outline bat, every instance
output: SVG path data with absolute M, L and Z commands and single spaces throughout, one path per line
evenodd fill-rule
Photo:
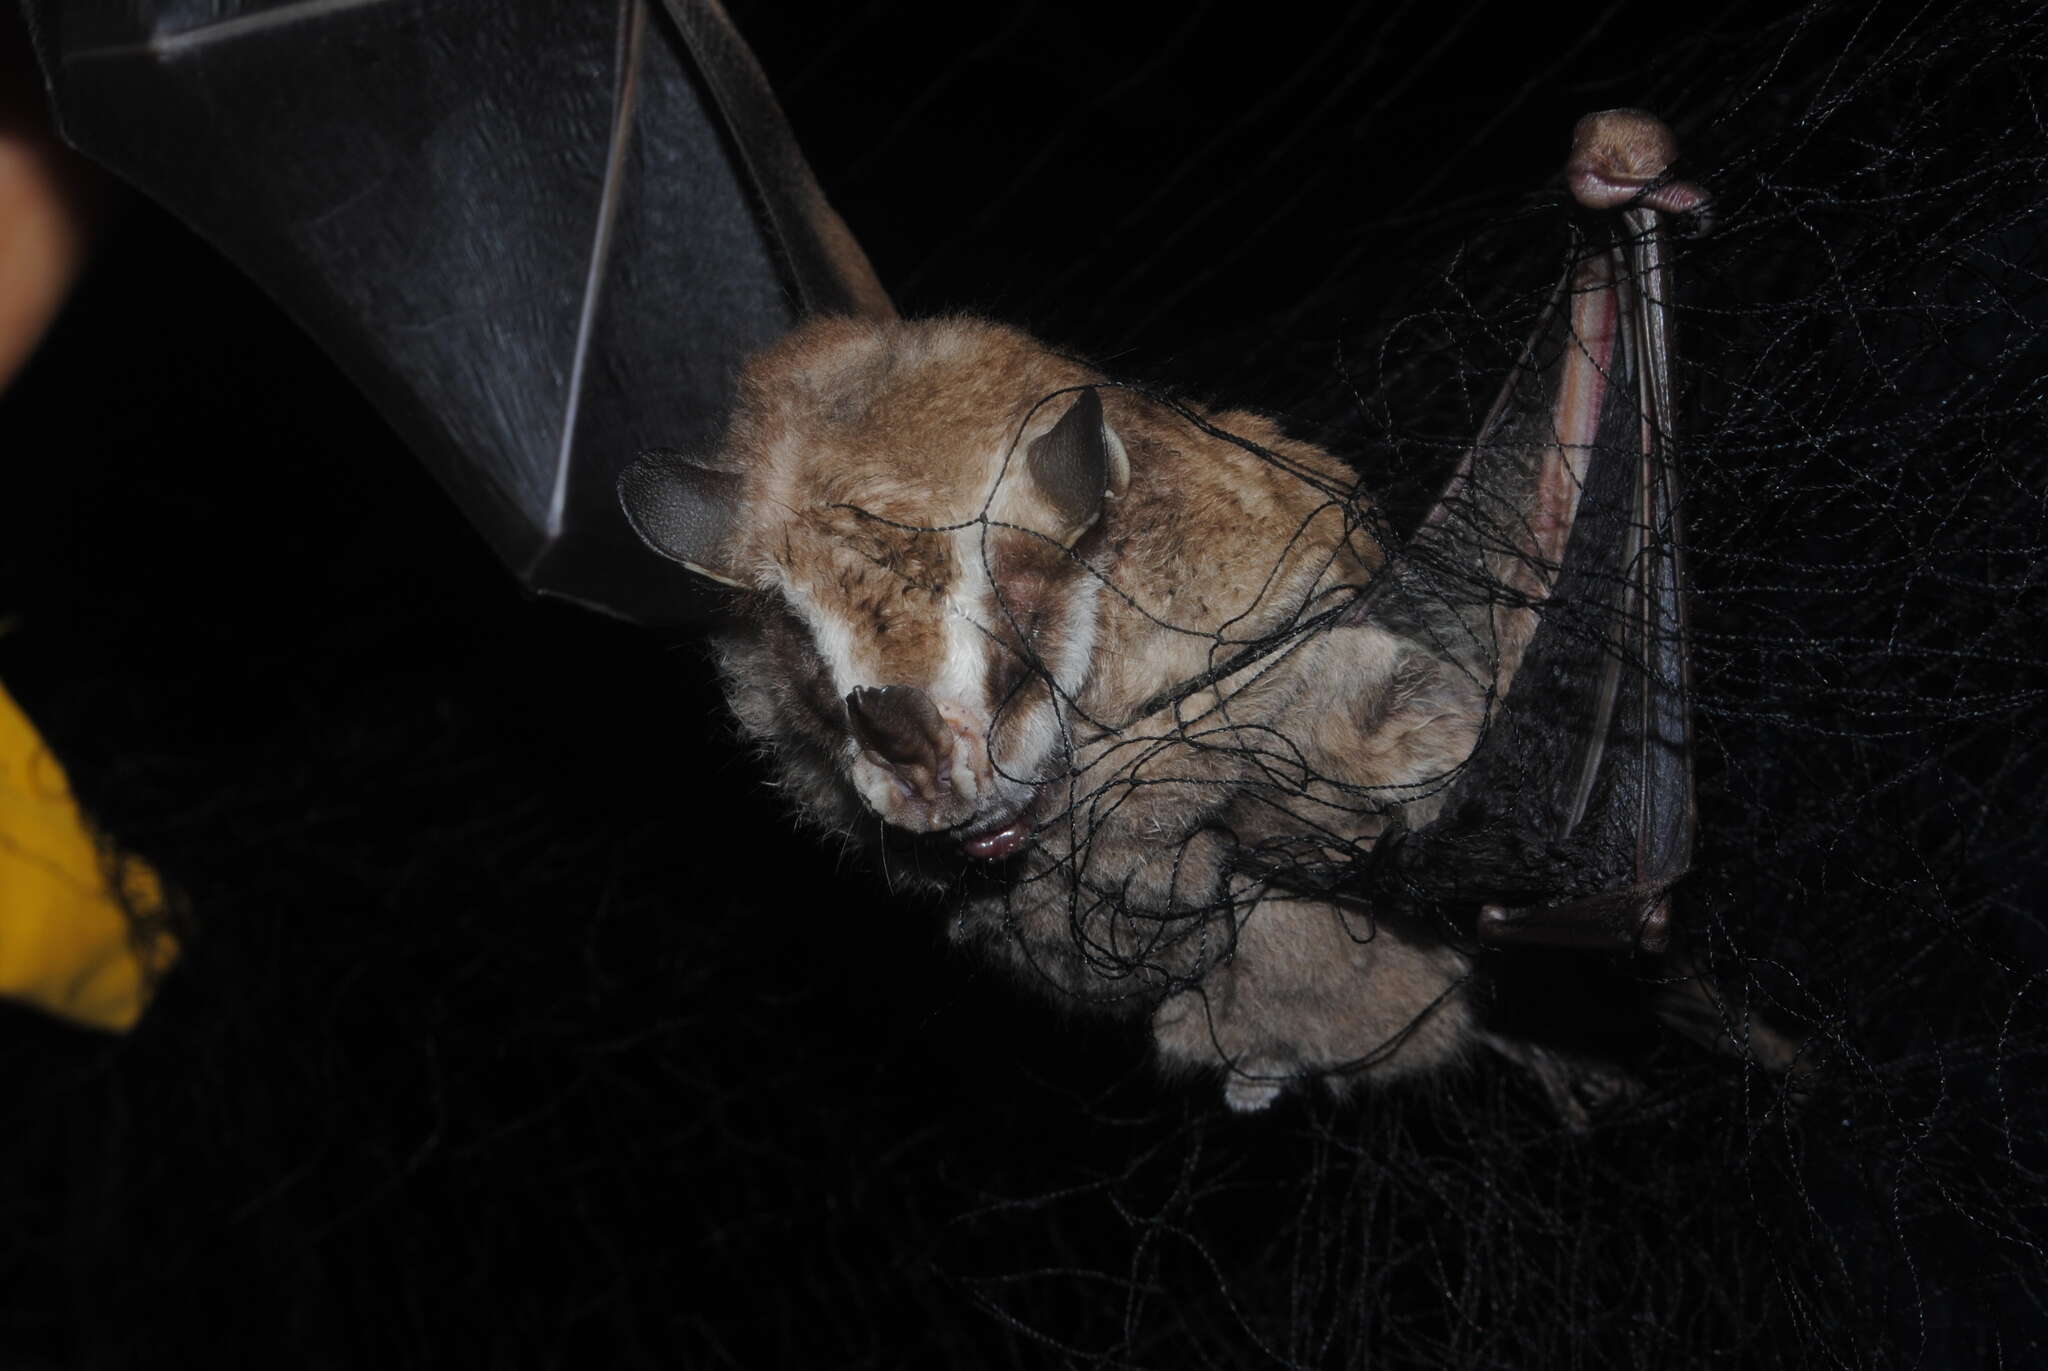
M 1531 1068 L 1569 1113 L 1578 1064 L 1490 1026 L 1477 964 L 1484 945 L 1522 941 L 1658 951 L 1670 942 L 1669 891 L 1690 862 L 1693 818 L 1663 219 L 1703 220 L 1706 195 L 1669 174 L 1676 142 L 1652 115 L 1617 109 L 1581 121 L 1566 174 L 1573 198 L 1597 223 L 1448 487 L 1413 537 L 1397 545 L 1341 460 L 1252 413 L 1196 409 L 1125 384 L 1012 328 L 983 319 L 816 318 L 747 361 L 729 426 L 715 443 L 648 452 L 620 478 L 624 512 L 649 548 L 730 592 L 714 647 L 728 699 L 803 823 L 872 846 L 892 884 L 950 898 L 953 936 L 1062 997 L 1145 1019 L 1167 1069 L 1220 1077 L 1229 1107 L 1253 1112 L 1308 1080 L 1333 1087 L 1435 1072 L 1489 1047 Z
M 877 842 L 900 883 L 961 887 L 956 930 L 1067 994 L 1150 1014 L 1165 1061 L 1225 1071 L 1230 1102 L 1256 1108 L 1294 1080 L 1396 1075 L 1454 1059 L 1479 1040 L 1534 1061 L 1475 1018 L 1472 957 L 1441 911 L 1478 908 L 1478 939 L 1659 947 L 1691 837 L 1682 626 L 1656 215 L 1698 215 L 1698 192 L 1662 177 L 1670 140 L 1654 122 L 1604 115 L 1573 157 L 1574 195 L 1623 227 L 1577 266 L 1457 481 L 1409 546 L 1394 550 L 1339 464 L 1254 417 L 1179 410 L 1082 367 L 1047 370 L 1044 347 L 990 325 L 900 324 L 858 246 L 822 198 L 757 67 L 715 5 L 687 0 L 534 11 L 469 3 L 314 3 L 99 14 L 28 0 L 32 32 L 66 137 L 184 216 L 272 291 L 362 385 L 527 585 L 651 624 L 695 618 L 703 599 L 641 551 L 613 501 L 615 482 L 638 534 L 689 570 L 740 585 L 746 610 L 721 649 L 734 702 L 808 819 Z M 946 406 L 902 405 L 871 436 L 940 455 L 915 489 L 839 490 L 837 531 L 782 529 L 793 571 L 770 590 L 772 557 L 737 566 L 730 548 L 763 537 L 758 469 L 738 458 L 771 419 L 817 432 L 841 418 L 772 401 L 822 386 L 859 411 L 901 370 L 979 397 L 981 421 L 1031 408 L 983 505 L 962 502 L 997 447 Z M 836 610 L 788 598 L 833 565 Z M 714 458 L 623 464 L 655 441 Z M 1190 562 L 1161 541 L 1174 528 L 1222 557 Z M 1258 520 L 1204 519 L 1196 493 Z M 1175 469 L 1214 460 L 1171 501 Z

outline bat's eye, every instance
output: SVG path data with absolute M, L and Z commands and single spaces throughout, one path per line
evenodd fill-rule
M 995 708 L 1016 707 L 1020 696 L 1029 689 L 1033 679 L 1047 675 L 1046 655 L 1062 621 L 1061 574 L 1067 567 L 1063 559 L 1049 559 L 1042 541 L 1015 536 L 994 541 L 994 583 L 996 588 L 989 618 L 993 640 L 990 645 L 989 690 Z
M 988 676 L 988 686 L 992 705 L 998 710 L 1013 705 L 1035 677 L 1043 674 L 1040 644 L 1043 615 L 1035 612 L 1012 615 L 1002 624 L 990 645 L 991 657 Z
M 836 731 L 843 729 L 845 720 L 843 705 L 833 689 L 830 670 L 804 621 L 787 605 L 778 602 L 766 615 L 763 626 L 764 634 L 774 645 L 776 658 L 788 667 L 785 683 L 815 722 Z
M 1034 674 L 1032 660 L 1002 644 L 995 647 L 995 660 L 992 664 L 989 685 L 993 705 L 999 710 L 1013 701 L 1025 687 Z

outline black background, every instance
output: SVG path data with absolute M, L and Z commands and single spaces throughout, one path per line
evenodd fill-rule
M 1791 1153 L 1827 1152 L 1830 1121 L 1773 1116 L 1734 1066 L 1679 1059 L 1660 1106 L 1582 1140 L 1561 1136 L 1526 1082 L 1490 1068 L 1343 1109 L 1303 1102 L 1256 1121 L 1223 1118 L 1206 1090 L 1153 1080 L 1135 1035 L 1058 1013 L 942 947 L 938 913 L 881 901 L 858 861 L 792 832 L 724 716 L 699 648 L 525 597 L 381 424 L 267 302 L 172 222 L 141 205 L 123 215 L 40 357 L 0 406 L 8 485 L 0 506 L 0 672 L 65 760 L 84 804 L 121 846 L 156 863 L 190 910 L 183 962 L 136 1033 L 110 1042 L 10 1010 L 0 1020 L 0 1359 L 26 1366 L 641 1366 L 1162 1365 L 1489 1364 L 1876 1364 L 1893 1329 L 1949 1319 L 1939 1302 L 1855 1324 L 1888 1280 L 1857 1255 L 1869 1220 L 1848 1183 L 1745 1164 L 1766 1126 Z M 1853 15 L 1809 34 L 1766 7 L 1613 6 L 1580 22 L 1501 5 L 1357 7 L 1348 19 L 1210 4 L 1161 13 L 1031 3 L 981 6 L 735 6 L 822 180 L 907 312 L 987 310 L 1137 374 L 1271 407 L 1340 442 L 1396 496 L 1426 488 L 1470 398 L 1439 380 L 1402 420 L 1440 441 L 1374 447 L 1387 418 L 1352 349 L 1425 300 L 1480 320 L 1547 287 L 1563 246 L 1553 177 L 1578 114 L 1625 102 L 1666 109 L 1695 148 L 1810 100 Z M 1518 326 L 1479 331 L 1466 366 L 1498 366 Z M 1915 1250 L 1946 1263 L 1968 1229 Z

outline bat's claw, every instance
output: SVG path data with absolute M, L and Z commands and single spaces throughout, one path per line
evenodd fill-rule
M 1633 1098 L 1641 1089 L 1635 1079 L 1617 1065 L 1582 1055 L 1488 1033 L 1481 1041 L 1531 1073 L 1560 1122 L 1570 1133 L 1589 1133 L 1600 1118 Z
M 1576 200 L 1589 210 L 1610 211 L 1640 206 L 1689 219 L 1695 233 L 1706 233 L 1711 221 L 1709 196 L 1694 183 L 1671 178 L 1668 170 L 1679 154 L 1676 138 L 1668 126 L 1655 116 L 1638 109 L 1613 109 L 1587 115 L 1575 125 L 1572 153 L 1566 167 L 1567 182 Z

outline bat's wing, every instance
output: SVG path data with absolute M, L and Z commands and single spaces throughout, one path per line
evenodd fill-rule
M 1484 732 L 1434 823 L 1381 841 L 1372 878 L 1478 908 L 1481 940 L 1660 950 L 1668 936 L 1666 891 L 1690 866 L 1694 824 L 1684 600 L 1674 461 L 1668 280 L 1661 222 L 1664 214 L 1702 215 L 1705 196 L 1666 175 L 1676 147 L 1664 125 L 1638 111 L 1609 111 L 1581 121 L 1568 174 L 1576 199 L 1602 216 L 1591 247 L 1578 255 L 1470 452 L 1380 593 L 1367 596 L 1372 615 L 1428 640 L 1484 688 L 1489 704 Z
M 486 0 L 174 0 L 130 6 L 25 0 L 62 133 L 73 143 L 185 219 L 275 296 L 369 395 L 520 577 L 535 588 L 642 621 L 663 621 L 694 602 L 687 575 L 645 552 L 617 510 L 619 469 L 650 446 L 710 444 L 722 430 L 737 363 L 811 312 L 891 312 L 865 258 L 817 189 L 759 69 L 713 0 L 518 5 Z

